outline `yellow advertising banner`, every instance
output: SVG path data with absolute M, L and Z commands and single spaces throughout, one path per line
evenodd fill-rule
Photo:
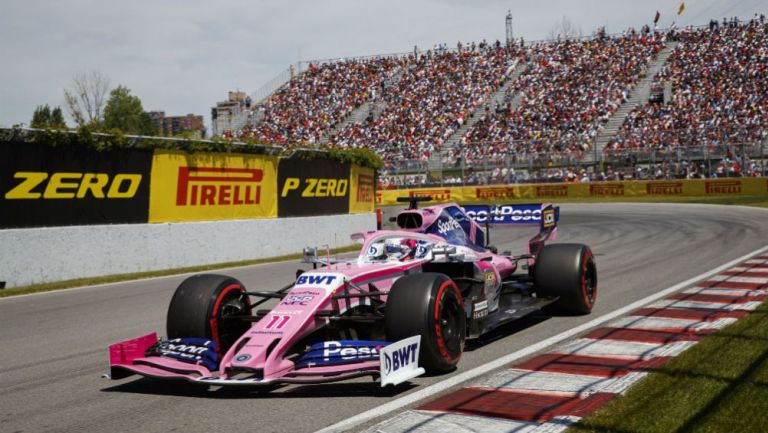
M 459 202 L 473 198 L 471 197 L 465 197 L 464 189 L 468 187 L 436 187 L 432 188 L 405 189 L 393 190 L 381 190 L 377 191 L 376 200 L 376 204 L 385 206 L 397 204 L 397 197 L 432 197 L 434 202 Z
M 373 169 L 361 167 L 356 165 L 352 165 L 350 171 L 350 183 L 351 187 L 349 197 L 350 201 L 349 206 L 349 211 L 351 214 L 360 213 L 369 213 L 374 211 L 374 173 Z
M 273 156 L 242 154 L 189 154 L 178 151 L 158 150 L 154 152 L 151 174 L 149 223 L 166 222 L 199 221 L 257 218 L 272 218 L 277 216 L 277 170 L 278 158 Z
M 534 202 L 555 202 L 569 199 L 588 198 L 596 199 L 605 198 L 619 199 L 625 197 L 630 201 L 635 197 L 713 196 L 736 195 L 768 195 L 768 178 L 726 178 L 720 179 L 671 180 L 597 182 L 579 183 L 530 184 L 454 187 L 442 187 L 377 191 L 376 203 L 379 207 L 396 204 L 396 198 L 404 196 L 432 196 L 436 202 L 492 202 L 499 203 L 512 200 L 529 199 Z

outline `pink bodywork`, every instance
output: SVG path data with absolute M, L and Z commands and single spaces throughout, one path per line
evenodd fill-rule
M 364 263 L 363 258 L 371 243 L 382 237 L 401 236 L 446 245 L 446 240 L 436 235 L 419 232 L 432 224 L 447 204 L 406 211 L 420 213 L 423 219 L 422 228 L 391 231 L 375 231 L 354 234 L 351 238 L 364 241 L 358 260 L 329 265 L 303 274 L 281 302 L 259 321 L 254 323 L 221 359 L 219 372 L 213 372 L 202 366 L 164 357 L 143 355 L 158 340 L 154 333 L 110 345 L 109 350 L 111 377 L 117 379 L 135 373 L 156 378 L 181 379 L 198 383 L 218 385 L 258 385 L 276 383 L 310 383 L 336 381 L 365 375 L 378 376 L 380 363 L 378 359 L 342 365 L 306 367 L 297 370 L 293 361 L 284 358 L 288 351 L 300 340 L 329 321 L 328 317 L 318 317 L 317 312 L 333 312 L 340 314 L 361 304 L 369 304 L 371 299 L 364 297 L 331 299 L 335 295 L 348 291 L 355 293 L 355 287 L 367 288 L 371 284 L 379 291 L 388 291 L 397 279 L 410 272 L 420 272 L 424 260 L 388 263 Z M 486 251 L 467 250 L 478 260 L 474 263 L 484 272 L 493 271 L 498 283 L 516 270 L 516 260 Z M 284 301 L 293 296 L 311 298 L 302 305 Z M 474 242 L 476 234 L 482 228 L 472 221 L 470 239 Z M 535 249 L 537 244 L 551 238 L 531 239 L 531 249 Z M 238 378 L 243 372 L 251 375 L 258 371 L 260 378 Z M 386 295 L 382 295 L 382 300 L 386 302 Z

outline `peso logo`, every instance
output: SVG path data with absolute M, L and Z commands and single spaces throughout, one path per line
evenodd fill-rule
M 343 343 L 336 341 L 328 341 L 323 343 L 323 360 L 328 361 L 334 358 L 339 358 L 343 360 L 367 359 L 376 358 L 379 354 L 379 347 L 343 347 Z
M 260 203 L 261 193 L 261 182 L 263 178 L 263 171 L 258 169 L 193 167 L 179 167 L 177 185 L 177 191 L 176 206 L 236 205 L 255 205 Z
M 301 194 L 301 197 L 343 197 L 347 195 L 349 181 L 345 179 L 305 178 Z M 286 197 L 291 191 L 298 190 L 301 185 L 301 179 L 296 177 L 290 177 L 285 180 L 281 193 L 281 197 Z
M 118 174 L 111 178 L 107 173 L 91 173 L 59 172 L 51 174 L 44 172 L 16 172 L 13 177 L 22 181 L 4 195 L 8 200 L 21 199 L 82 199 L 90 197 L 98 199 L 123 199 L 135 197 L 142 180 L 142 174 Z
M 412 363 L 415 363 L 419 348 L 419 343 L 414 343 L 398 349 L 390 354 L 385 352 L 384 355 L 384 369 L 387 374 L 394 372 L 403 367 L 405 367 Z
M 455 220 L 451 218 L 451 219 L 438 220 L 437 225 L 439 233 L 444 235 L 451 231 L 457 230 L 461 230 L 460 224 Z

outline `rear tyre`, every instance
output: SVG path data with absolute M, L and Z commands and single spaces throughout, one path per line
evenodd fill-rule
M 251 326 L 248 322 L 230 318 L 234 316 L 251 315 L 250 301 L 242 284 L 236 279 L 227 276 L 210 274 L 203 274 L 190 277 L 183 281 L 176 290 L 171 300 L 167 315 L 167 330 L 168 338 L 191 337 L 206 338 L 214 341 L 220 353 L 224 355 L 231 345 Z
M 597 297 L 597 272 L 594 257 L 589 247 L 581 244 L 553 244 L 545 246 L 537 257 L 533 271 L 534 284 L 537 296 L 542 297 L 559 297 L 558 301 L 548 306 L 545 311 L 561 314 L 587 314 L 591 312 Z
M 463 301 L 458 287 L 447 275 L 435 273 L 420 273 L 402 277 L 396 281 L 389 292 L 386 308 L 385 327 L 388 340 L 394 342 L 416 335 L 421 335 L 421 341 L 419 357 L 420 365 L 430 372 L 437 373 L 447 372 L 455 369 L 463 351 L 466 334 L 466 318 Z

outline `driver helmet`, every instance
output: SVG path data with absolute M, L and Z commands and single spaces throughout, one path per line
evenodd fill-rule
M 394 241 L 396 242 L 390 242 L 386 244 L 386 254 L 388 257 L 388 259 L 395 260 L 405 260 L 410 252 L 410 248 L 400 242 Z
M 405 239 L 401 241 L 401 246 L 408 250 L 403 254 L 403 260 L 410 260 L 414 258 L 417 251 L 417 241 L 414 239 Z
M 375 243 L 370 245 L 368 252 L 368 257 L 373 260 L 382 260 L 386 258 L 387 252 L 385 245 L 382 243 Z

